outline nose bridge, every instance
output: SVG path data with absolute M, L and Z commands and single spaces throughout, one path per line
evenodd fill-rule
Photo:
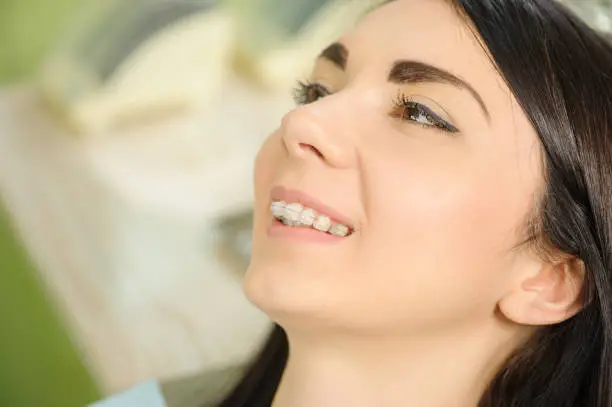
M 350 131 L 347 126 L 346 115 L 350 113 L 347 109 L 343 109 L 341 98 L 337 95 L 331 95 L 311 104 L 301 106 L 288 113 L 283 119 L 281 129 L 285 144 L 289 152 L 302 158 L 315 157 L 333 167 L 348 167 L 352 165 L 355 154 L 356 142 L 355 138 L 350 136 Z

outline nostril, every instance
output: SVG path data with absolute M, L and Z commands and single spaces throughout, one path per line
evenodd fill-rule
M 315 147 L 309 144 L 301 143 L 299 145 L 302 150 L 306 151 L 310 151 L 320 158 L 324 158 L 324 157 L 320 150 L 319 150 Z

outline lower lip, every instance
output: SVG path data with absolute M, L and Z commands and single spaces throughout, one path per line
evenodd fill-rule
M 299 228 L 287 226 L 281 222 L 275 220 L 268 229 L 268 235 L 275 238 L 280 238 L 304 242 L 327 244 L 331 244 L 338 243 L 347 238 L 345 237 L 340 237 L 327 233 L 322 232 L 309 228 Z

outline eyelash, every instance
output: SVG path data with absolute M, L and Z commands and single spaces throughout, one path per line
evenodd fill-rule
M 452 133 L 458 133 L 459 131 L 456 127 L 440 117 L 426 106 L 411 99 L 402 93 L 399 93 L 394 102 L 395 105 L 398 110 L 391 115 L 404 120 L 410 121 L 427 128 L 435 128 Z M 432 124 L 429 124 L 418 121 L 421 116 Z
M 458 133 L 459 131 L 456 127 L 441 118 L 426 106 L 411 99 L 401 92 L 393 102 L 394 106 L 394 110 L 390 116 L 416 124 L 428 129 L 439 129 L 451 133 Z M 324 97 L 331 95 L 331 92 L 321 84 L 308 82 L 303 82 L 299 81 L 293 93 L 296 105 L 304 105 L 313 103 Z M 425 119 L 430 123 L 422 123 L 421 119 Z
M 306 81 L 306 82 L 299 81 L 293 93 L 295 103 L 298 105 L 304 105 L 316 102 L 319 99 L 330 95 L 331 93 L 327 88 L 320 84 Z

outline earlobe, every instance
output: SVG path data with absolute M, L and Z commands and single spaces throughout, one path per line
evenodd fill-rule
M 583 308 L 582 287 L 583 289 L 585 271 L 583 262 L 576 258 L 569 258 L 553 264 L 543 264 L 538 275 L 525 279 L 522 283 L 499 302 L 499 309 L 506 318 L 521 325 L 537 326 L 552 325 L 562 322 L 572 317 Z

